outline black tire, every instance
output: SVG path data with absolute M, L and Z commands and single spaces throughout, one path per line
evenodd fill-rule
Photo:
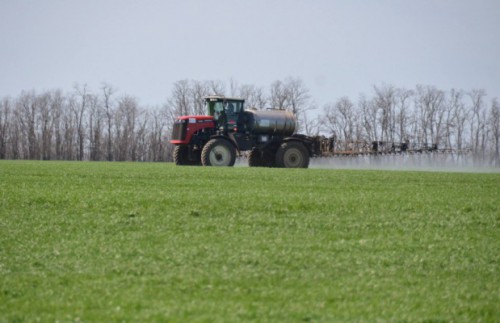
M 248 163 L 249 167 L 263 167 L 265 166 L 263 157 L 262 156 L 262 152 L 258 149 L 252 149 L 249 154 L 248 159 Z
M 263 162 L 265 167 L 276 167 L 276 163 L 275 161 L 276 157 L 276 152 L 271 150 L 265 149 L 262 154 Z
M 207 143 L 203 148 L 201 156 L 202 166 L 234 166 L 236 158 L 236 150 L 234 146 L 228 141 L 224 139 L 220 138 L 216 138 L 207 142 Z
M 201 160 L 199 160 L 199 152 L 196 160 L 190 160 L 189 157 L 189 148 L 188 146 L 180 145 L 175 145 L 173 155 L 174 163 L 179 166 L 193 166 L 197 165 L 197 166 L 201 165 Z
M 248 162 L 250 167 L 275 167 L 275 155 L 269 150 L 261 150 L 254 148 L 250 153 L 248 158 Z
M 281 145 L 276 154 L 276 163 L 277 167 L 290 168 L 308 168 L 309 164 L 309 153 L 307 149 L 301 142 L 295 141 L 286 142 Z

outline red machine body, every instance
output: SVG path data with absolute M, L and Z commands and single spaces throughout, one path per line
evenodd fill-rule
M 177 145 L 186 145 L 190 143 L 193 135 L 206 129 L 215 129 L 215 121 L 213 116 L 181 116 L 176 119 L 174 127 L 174 133 L 176 130 L 179 134 L 172 136 L 177 139 L 170 140 L 171 143 Z

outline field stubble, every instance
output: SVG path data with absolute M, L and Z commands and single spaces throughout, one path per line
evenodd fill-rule
M 334 320 L 351 321 L 398 320 L 493 321 L 500 316 L 499 235 L 500 174 L 435 173 L 345 170 L 177 167 L 169 164 L 37 162 L 1 161 L 0 169 L 0 321 L 118 321 L 330 321 Z

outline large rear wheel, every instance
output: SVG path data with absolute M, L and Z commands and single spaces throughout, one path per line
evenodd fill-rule
M 295 141 L 286 142 L 281 145 L 276 154 L 276 163 L 277 167 L 292 168 L 307 168 L 309 165 L 309 153 L 307 149 L 301 142 Z
M 216 138 L 207 142 L 202 151 L 201 158 L 203 166 L 232 166 L 235 164 L 236 156 L 236 150 L 234 146 L 228 141 L 224 139 L 220 138 Z

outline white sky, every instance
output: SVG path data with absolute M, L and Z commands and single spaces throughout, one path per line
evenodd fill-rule
M 127 94 L 137 97 L 141 104 L 155 106 L 162 105 L 170 94 L 172 84 L 180 79 L 236 81 L 240 84 L 252 84 L 268 88 L 271 82 L 291 76 L 301 78 L 319 106 L 347 95 L 356 102 L 360 93 L 372 94 L 372 85 L 392 84 L 399 87 L 414 88 L 416 84 L 433 85 L 443 90 L 454 88 L 467 90 L 482 88 L 486 90 L 489 98 L 500 97 L 500 0 L 250 0 L 135 0 L 0 0 L 0 96 L 17 96 L 23 89 L 41 91 L 55 89 L 71 91 L 75 83 L 86 84 L 96 92 L 104 81 L 118 89 L 117 95 Z

